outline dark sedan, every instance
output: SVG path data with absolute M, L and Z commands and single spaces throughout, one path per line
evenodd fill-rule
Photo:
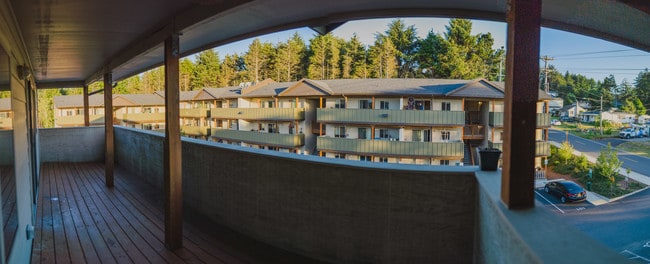
M 586 191 L 579 185 L 571 181 L 553 181 L 546 184 L 544 188 L 545 192 L 558 197 L 561 201 L 563 203 L 570 201 L 574 202 L 579 201 L 583 201 L 586 199 L 587 195 Z

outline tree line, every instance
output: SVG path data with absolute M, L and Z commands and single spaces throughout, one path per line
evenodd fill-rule
M 610 75 L 602 80 L 597 81 L 580 74 L 575 74 L 567 72 L 563 74 L 559 72 L 551 65 L 549 69 L 548 78 L 549 90 L 558 93 L 559 97 L 563 98 L 565 105 L 573 104 L 579 102 L 588 102 L 593 106 L 598 109 L 602 100 L 603 110 L 606 111 L 614 107 L 629 113 L 633 113 L 641 115 L 646 114 L 646 110 L 650 105 L 650 71 L 647 69 L 640 71 L 632 83 L 625 80 L 618 86 L 614 75 Z M 541 73 L 540 83 L 544 83 L 543 73 Z
M 305 78 L 321 80 L 325 79 L 368 78 L 436 78 L 471 79 L 482 77 L 497 81 L 504 54 L 504 48 L 493 49 L 494 40 L 490 33 L 471 35 L 472 21 L 465 19 L 451 19 L 442 34 L 436 33 L 431 29 L 425 38 L 420 38 L 414 25 L 407 26 L 400 18 L 389 23 L 385 31 L 376 33 L 374 44 L 365 46 L 356 35 L 347 40 L 337 37 L 332 34 L 318 35 L 306 42 L 296 33 L 286 41 L 273 44 L 254 39 L 244 54 L 226 54 L 223 58 L 212 48 L 196 54 L 193 61 L 188 58 L 181 59 L 179 77 L 181 91 L 197 90 L 207 87 L 218 87 L 237 86 L 242 83 L 253 83 L 269 78 L 278 81 L 295 81 Z M 160 67 L 119 82 L 113 93 L 149 93 L 163 88 L 163 69 Z M 102 83 L 95 83 L 96 88 L 101 87 Z

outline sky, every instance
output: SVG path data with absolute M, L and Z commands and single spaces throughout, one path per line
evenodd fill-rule
M 552 29 L 542 28 L 541 37 L 540 56 L 549 56 L 555 60 L 548 62 L 562 73 L 567 72 L 581 74 L 599 81 L 612 74 L 619 85 L 625 80 L 632 84 L 638 74 L 645 69 L 650 67 L 650 53 L 625 46 L 581 35 Z M 344 24 L 332 32 L 336 36 L 349 40 L 355 32 L 362 42 L 367 45 L 373 45 L 376 33 L 384 33 L 392 19 L 372 19 L 366 20 L 352 21 Z M 478 20 L 473 20 L 472 35 L 490 32 L 495 40 L 494 48 L 505 47 L 506 29 L 506 23 Z M 424 38 L 430 30 L 442 34 L 450 20 L 446 18 L 402 18 L 407 26 L 414 25 L 420 38 Z M 308 41 L 317 34 L 309 28 L 300 28 L 257 37 L 263 42 L 277 43 L 287 41 L 295 32 L 299 33 L 308 46 Z M 245 53 L 254 38 L 236 42 L 216 48 L 220 56 L 236 53 L 241 54 Z M 543 66 L 541 59 L 539 64 Z

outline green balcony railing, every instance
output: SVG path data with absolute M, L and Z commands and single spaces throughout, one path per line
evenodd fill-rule
M 317 110 L 317 118 L 318 122 L 333 123 L 347 123 L 370 124 L 395 124 L 418 125 L 456 125 L 460 126 L 465 124 L 465 111 L 439 111 L 417 110 L 397 110 L 365 109 L 326 109 L 322 108 Z
M 257 120 L 275 120 L 280 121 L 305 120 L 305 108 L 212 108 L 210 111 L 210 116 L 214 118 L 227 119 Z
M 464 153 L 464 144 L 461 142 L 420 142 L 400 141 L 378 140 L 350 139 L 344 138 L 322 137 L 317 137 L 317 146 L 318 150 L 365 154 L 380 155 L 411 156 L 453 157 L 463 157 Z
M 136 122 L 134 123 L 147 122 L 165 122 L 165 114 L 164 112 L 162 113 L 132 113 L 122 114 L 120 119 L 123 121 Z
M 502 112 L 490 112 L 489 115 L 489 125 L 495 127 L 501 127 L 503 126 L 504 118 L 504 113 Z M 539 127 L 546 127 L 550 126 L 550 114 L 548 113 L 537 113 L 536 120 L 536 126 Z
M 179 112 L 180 117 L 187 117 L 196 118 L 209 117 L 210 111 L 210 109 L 206 108 L 194 108 L 192 109 L 180 109 L 180 114 Z
M 217 129 L 213 128 L 211 131 L 211 136 L 215 138 L 228 140 L 231 141 L 239 141 L 254 144 L 268 145 L 286 147 L 298 147 L 304 145 L 305 138 L 304 134 L 289 134 L 267 133 L 252 131 L 244 131 L 224 129 Z
M 182 134 L 186 135 L 197 136 L 210 136 L 210 131 L 211 133 L 210 127 L 204 126 L 181 126 L 181 130 Z
M 76 115 L 74 116 L 65 116 L 55 117 L 55 125 L 64 127 L 71 126 L 84 126 L 84 116 L 82 115 Z M 103 114 L 101 115 L 90 115 L 89 118 L 90 125 L 100 125 L 104 124 L 105 120 L 104 121 L 104 116 Z
M 536 145 L 535 154 L 537 156 L 550 156 L 550 143 L 546 141 L 536 141 Z M 503 143 L 494 143 L 490 141 L 489 143 L 491 143 L 493 147 L 498 149 L 503 150 Z

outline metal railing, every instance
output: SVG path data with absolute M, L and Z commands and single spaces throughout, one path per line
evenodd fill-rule
M 276 120 L 280 121 L 284 120 L 288 121 L 297 120 L 305 120 L 305 108 L 213 108 L 209 111 L 212 118 L 229 119 L 256 120 Z
M 550 143 L 546 141 L 536 141 L 535 154 L 537 156 L 550 156 Z M 503 150 L 503 143 L 496 143 L 489 141 L 493 148 L 496 148 L 500 150 Z
M 204 126 L 181 126 L 181 133 L 186 135 L 197 136 L 210 136 L 211 131 L 210 127 Z
M 319 122 L 334 123 L 348 123 L 371 124 L 397 124 L 420 125 L 453 125 L 462 126 L 465 122 L 465 112 L 461 111 L 440 111 L 418 110 L 398 110 L 368 109 L 322 109 L 317 109 L 317 119 Z
M 223 129 L 213 128 L 210 135 L 214 138 L 232 141 L 239 141 L 254 144 L 288 147 L 298 147 L 304 145 L 305 138 L 304 134 L 290 134 L 268 133 L 253 131 L 246 131 Z
M 423 156 L 446 157 L 464 157 L 463 142 L 422 142 L 400 141 L 378 140 L 353 139 L 326 137 L 322 136 L 317 138 L 317 146 L 318 150 L 326 150 L 351 153 L 399 156 Z
M 180 109 L 180 114 L 179 112 L 180 117 L 190 117 L 194 118 L 209 117 L 210 115 L 210 109 L 206 108 L 194 108 L 192 109 Z
M 55 124 L 55 126 L 84 126 L 84 116 L 82 115 L 76 115 L 74 116 L 62 116 L 56 117 L 54 118 Z M 89 117 L 89 121 L 91 125 L 100 125 L 104 124 L 105 120 L 104 121 L 104 116 L 103 114 L 101 115 L 90 115 Z
M 490 112 L 489 115 L 489 125 L 495 127 L 503 127 L 504 119 L 504 113 L 502 112 Z M 551 118 L 549 113 L 537 113 L 536 120 L 536 126 L 539 127 L 546 127 L 550 126 L 550 122 Z

